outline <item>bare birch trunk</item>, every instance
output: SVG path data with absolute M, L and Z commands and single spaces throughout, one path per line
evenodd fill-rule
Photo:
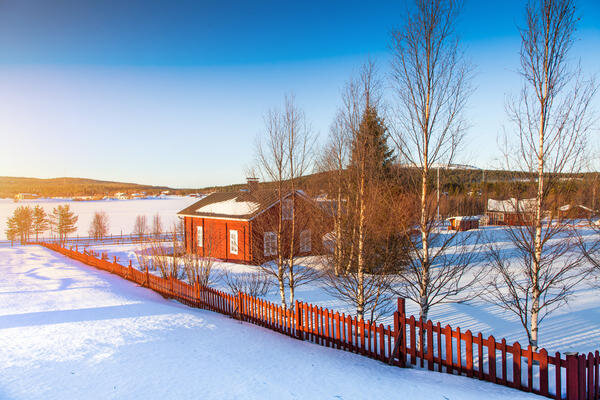
M 357 245 L 358 247 L 357 262 L 358 284 L 357 309 L 357 316 L 362 319 L 364 319 L 365 296 L 364 291 L 364 264 L 365 216 L 365 165 L 365 161 L 363 160 L 360 174 L 359 197 L 360 198 L 359 205 L 358 238 L 357 236 L 358 241 Z
M 283 227 L 282 214 L 283 210 L 282 195 L 282 183 L 281 180 L 278 184 L 279 205 L 280 205 L 279 209 L 278 222 L 277 242 L 278 272 L 277 270 L 278 277 L 278 281 L 280 294 L 281 304 L 283 308 L 287 308 L 286 300 L 284 274 L 284 265 L 282 240 L 283 234 Z

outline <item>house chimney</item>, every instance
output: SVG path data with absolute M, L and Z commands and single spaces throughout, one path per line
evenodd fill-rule
M 259 179 L 255 177 L 247 177 L 247 190 L 250 192 L 252 192 L 258 189 L 258 187 Z

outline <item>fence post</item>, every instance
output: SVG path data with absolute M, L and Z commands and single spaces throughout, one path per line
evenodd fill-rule
M 130 258 L 129 260 L 129 265 L 128 276 L 130 279 L 133 278 L 132 264 L 132 260 Z
M 148 265 L 146 265 L 146 284 L 148 288 L 150 288 L 150 284 L 149 273 Z
M 579 385 L 578 356 L 576 352 L 566 354 L 567 365 L 566 378 L 567 398 L 575 400 L 579 399 Z
M 243 303 L 242 295 L 240 291 L 238 291 L 237 294 L 237 303 L 238 315 L 240 320 L 244 320 L 243 316 L 244 314 L 243 315 L 242 301 Z
M 398 321 L 398 340 L 400 341 L 399 352 L 398 358 L 399 358 L 401 367 L 406 367 L 406 337 L 405 339 L 406 331 L 405 323 L 406 319 L 405 299 L 400 297 L 397 300 L 397 308 L 399 316 Z
M 305 340 L 304 339 L 302 328 L 302 313 L 299 300 L 295 300 L 295 306 L 294 311 L 296 315 L 295 314 L 296 330 L 296 337 L 301 340 Z

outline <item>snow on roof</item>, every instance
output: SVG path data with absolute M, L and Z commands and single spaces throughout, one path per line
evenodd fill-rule
M 203 213 L 208 213 L 230 215 L 244 215 L 251 214 L 255 212 L 259 209 L 260 205 L 259 203 L 247 201 L 239 201 L 235 198 L 231 199 L 218 202 L 209 204 L 204 206 L 197 209 L 196 212 Z
M 481 219 L 481 217 L 479 216 L 456 216 L 448 218 L 448 220 L 465 221 L 477 221 Z
M 584 210 L 589 212 L 593 212 L 594 211 L 590 208 L 583 205 L 575 205 L 567 204 L 560 207 L 559 208 L 560 211 L 568 211 L 573 208 L 578 207 Z
M 514 198 L 511 198 L 506 200 L 502 200 L 488 199 L 487 211 L 498 212 L 508 212 L 512 213 L 521 212 L 532 212 L 535 210 L 536 202 L 536 198 L 518 200 Z

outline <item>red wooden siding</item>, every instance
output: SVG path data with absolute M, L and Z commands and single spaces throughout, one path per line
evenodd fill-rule
M 250 225 L 248 221 L 237 221 L 185 216 L 186 238 L 186 252 L 194 252 L 202 256 L 210 256 L 219 259 L 234 261 L 251 262 L 250 239 Z M 238 232 L 238 251 L 236 255 L 231 252 L 229 239 L 230 231 L 234 230 Z M 197 227 L 203 226 L 203 245 L 198 247 Z

